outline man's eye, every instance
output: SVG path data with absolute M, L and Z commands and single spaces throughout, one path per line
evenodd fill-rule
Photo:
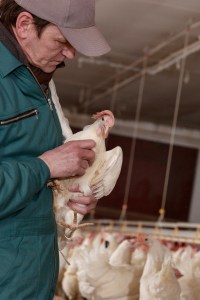
M 56 42 L 60 45 L 64 45 L 65 43 L 65 42 L 57 40 Z

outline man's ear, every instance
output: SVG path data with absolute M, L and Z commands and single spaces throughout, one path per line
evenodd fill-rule
M 29 33 L 30 25 L 33 24 L 33 19 L 32 15 L 28 12 L 21 12 L 18 16 L 16 22 L 16 27 L 14 29 L 16 36 L 20 39 L 26 39 Z

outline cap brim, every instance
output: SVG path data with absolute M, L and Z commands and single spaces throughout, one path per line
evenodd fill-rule
M 83 54 L 87 56 L 100 56 L 109 52 L 111 49 L 107 42 L 99 30 L 95 26 L 86 28 L 79 29 L 65 28 L 58 26 L 61 31 L 66 38 L 75 49 L 82 54 Z

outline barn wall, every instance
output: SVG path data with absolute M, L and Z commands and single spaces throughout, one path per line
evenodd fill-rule
M 166 169 L 169 146 L 170 145 L 138 139 L 136 143 L 131 179 L 131 183 L 128 200 L 127 219 L 137 219 L 156 220 L 160 216 L 158 212 L 161 206 Z M 189 213 L 192 196 L 193 184 L 195 173 L 198 152 L 196 149 L 179 146 L 174 146 L 166 203 L 166 219 L 178 221 L 187 221 L 189 217 Z M 99 200 L 95 215 L 96 218 L 108 218 L 117 219 L 119 218 L 124 199 L 127 177 L 132 139 L 130 138 L 111 134 L 107 141 L 107 150 L 111 149 L 118 145 L 122 147 L 124 156 L 122 170 L 116 186 L 110 195 Z

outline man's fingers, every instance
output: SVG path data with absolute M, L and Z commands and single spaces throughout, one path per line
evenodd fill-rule
M 88 140 L 80 140 L 78 141 L 81 148 L 84 149 L 91 149 L 95 147 L 96 143 L 95 141 L 91 139 L 86 139 Z
M 81 163 L 81 167 L 86 170 L 89 166 L 89 162 L 86 160 L 82 160 Z
M 88 213 L 93 209 L 96 207 L 97 201 L 93 195 L 89 196 L 84 196 L 80 194 L 78 195 L 74 194 L 68 202 L 67 204 L 72 210 L 76 211 L 81 214 L 84 215 Z M 76 186 L 77 190 L 78 188 L 78 186 Z M 75 186 L 73 187 L 75 188 Z
M 80 192 L 79 185 L 77 184 L 72 184 L 74 185 L 70 185 L 68 188 L 69 191 L 72 192 Z
M 80 148 L 82 148 L 82 152 L 81 157 L 85 160 L 87 160 L 90 167 L 92 165 L 95 159 L 95 152 L 91 149 L 94 148 L 96 144 L 94 140 L 83 140 L 78 142 L 80 142 Z
M 90 203 L 89 205 L 85 205 L 77 203 L 75 203 L 71 201 L 69 201 L 68 204 L 69 208 L 75 211 L 80 214 L 84 215 L 87 214 L 96 207 L 96 203 L 94 202 Z
M 72 201 L 70 202 L 77 203 L 83 205 L 90 205 L 92 203 L 96 203 L 97 201 L 93 195 L 88 196 L 84 196 L 80 193 L 77 193 L 73 194 L 69 200 L 69 202 Z
M 95 152 L 93 150 L 83 149 L 82 148 L 81 157 L 83 160 L 84 161 L 85 159 L 88 163 L 88 167 L 89 166 L 94 162 L 95 158 Z

